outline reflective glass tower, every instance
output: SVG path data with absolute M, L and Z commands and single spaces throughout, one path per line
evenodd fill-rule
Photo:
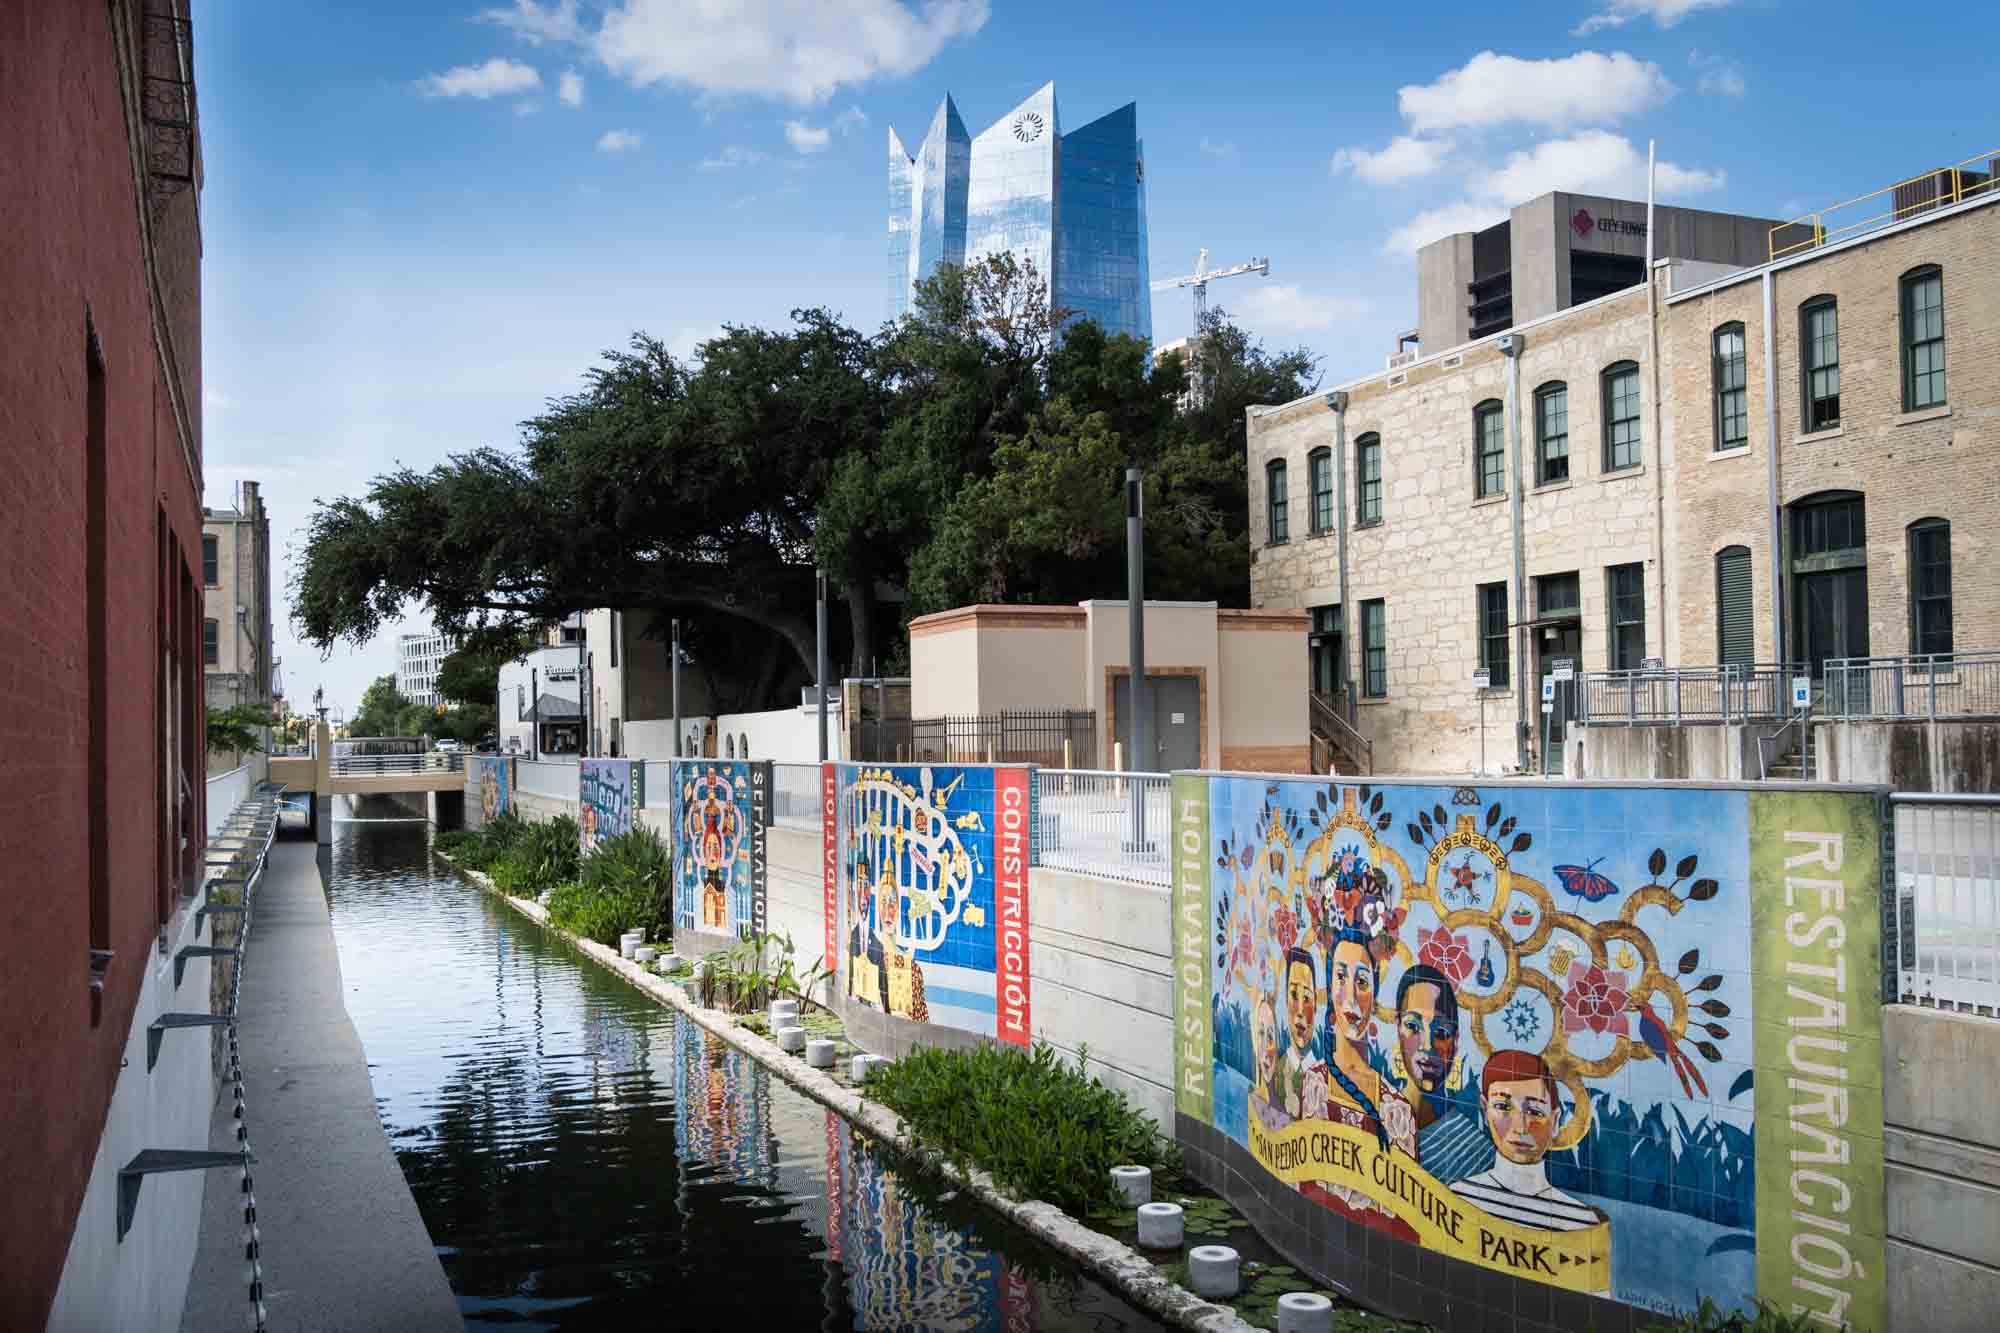
M 964 264 L 1004 250 L 1032 263 L 1052 282 L 1054 304 L 1113 331 L 1151 341 L 1143 145 L 1137 134 L 1135 103 L 1066 134 L 1061 131 L 1052 82 L 973 138 L 948 95 L 940 106 L 922 144 L 912 157 L 892 128 L 889 138 L 889 305 L 892 318 L 908 311 L 916 282 L 944 262 Z

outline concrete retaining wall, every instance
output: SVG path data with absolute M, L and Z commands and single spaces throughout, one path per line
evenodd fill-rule
M 1814 738 L 1817 778 L 1823 781 L 1880 783 L 1901 791 L 1982 793 L 2000 791 L 2000 723 L 1915 721 L 1911 722 L 1823 722 L 1815 725 Z
M 1641 780 L 1757 781 L 1763 777 L 1757 741 L 1777 731 L 1779 724 L 1760 724 L 1660 727 L 1570 726 L 1564 745 L 1565 776 L 1572 779 Z

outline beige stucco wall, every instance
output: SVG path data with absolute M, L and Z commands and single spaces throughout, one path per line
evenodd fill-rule
M 910 642 L 911 678 L 911 715 L 917 719 L 979 712 L 979 638 L 976 626 L 970 620 L 965 625 L 923 634 L 913 624 Z
M 1214 604 L 1146 601 L 1144 649 L 1147 675 L 1194 674 L 1201 683 L 1200 706 L 1203 712 L 1202 766 L 1218 764 L 1222 741 L 1218 701 L 1220 664 Z M 1129 607 L 1125 601 L 1098 600 L 1082 603 L 1089 617 L 1084 680 L 1099 721 L 1099 767 L 1111 767 L 1117 732 L 1111 682 L 1118 673 L 1129 674 L 1131 664 Z M 1135 767 L 1128 756 L 1126 767 Z
M 1308 616 L 1239 612 L 1222 614 L 1218 622 L 1220 767 L 1244 771 L 1303 772 L 1311 767 L 1308 713 L 1309 665 L 1306 637 Z
M 1023 627 L 983 630 L 978 634 L 979 656 L 978 677 L 980 710 L 986 713 L 1008 710 L 1082 709 L 1089 706 L 1083 687 L 1085 636 L 1080 627 L 1051 628 Z

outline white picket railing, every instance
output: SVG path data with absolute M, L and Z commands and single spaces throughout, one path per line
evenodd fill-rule
M 1049 769 L 1035 769 L 1035 816 L 1031 857 L 1033 865 L 1107 878 L 1164 885 L 1169 881 L 1168 847 L 1171 780 L 1168 774 Z
M 2000 1018 L 2000 795 L 1949 795 L 1930 792 L 1893 795 L 1898 922 L 1898 995 L 1904 1002 L 1967 1010 Z

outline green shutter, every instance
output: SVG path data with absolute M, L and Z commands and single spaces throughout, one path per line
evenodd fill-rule
M 1746 548 L 1736 547 L 1720 553 L 1717 560 L 1720 659 L 1723 664 L 1748 666 L 1754 662 L 1754 614 L 1751 555 Z

